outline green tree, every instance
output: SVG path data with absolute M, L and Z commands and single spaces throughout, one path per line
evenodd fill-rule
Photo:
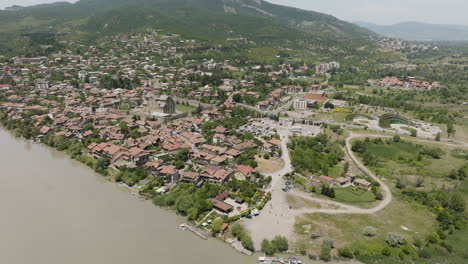
M 267 239 L 263 239 L 261 243 L 261 250 L 266 254 L 271 256 L 272 255 L 275 253 L 275 249 Z
M 219 233 L 221 230 L 222 226 L 224 222 L 221 218 L 219 218 L 215 220 L 212 224 L 212 229 L 214 233 Z
M 272 247 L 277 251 L 280 252 L 284 252 L 288 250 L 289 248 L 289 246 L 287 238 L 282 236 L 276 236 L 271 242 Z
M 101 173 L 102 173 L 107 169 L 110 164 L 110 158 L 106 155 L 105 155 L 101 157 L 97 160 L 95 167 L 95 171 Z

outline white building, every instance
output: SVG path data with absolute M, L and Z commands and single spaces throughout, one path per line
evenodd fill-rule
M 47 80 L 43 79 L 37 79 L 36 82 L 36 88 L 39 89 L 48 89 L 49 87 L 49 82 Z

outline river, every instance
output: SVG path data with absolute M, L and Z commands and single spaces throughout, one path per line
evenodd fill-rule
M 188 231 L 182 231 L 178 226 L 183 220 L 172 212 L 157 207 L 132 195 L 124 188 L 110 182 L 80 163 L 70 159 L 64 154 L 32 142 L 16 138 L 0 127 L 0 263 L 11 264 L 83 264 L 176 263 L 204 264 L 208 263 L 239 264 L 255 263 L 256 257 L 248 257 L 237 252 L 229 246 L 215 239 L 203 240 Z

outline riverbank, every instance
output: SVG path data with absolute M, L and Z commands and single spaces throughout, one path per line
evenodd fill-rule
M 214 239 L 209 239 L 201 243 L 199 238 L 190 233 L 181 231 L 178 225 L 184 220 L 171 212 L 154 206 L 150 203 L 129 194 L 125 187 L 114 184 L 109 184 L 107 179 L 95 173 L 82 164 L 69 158 L 65 154 L 27 140 L 19 139 L 0 127 L 0 163 L 2 167 L 0 193 L 0 205 L 3 211 L 0 221 L 0 233 L 1 263 L 35 264 L 84 263 L 141 263 L 145 262 L 166 263 L 254 263 L 257 258 L 245 256 L 236 252 L 228 245 Z

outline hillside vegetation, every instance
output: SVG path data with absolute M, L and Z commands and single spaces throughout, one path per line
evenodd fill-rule
M 350 52 L 364 46 L 373 47 L 374 33 L 350 23 L 339 20 L 332 16 L 268 3 L 263 1 L 243 0 L 139 0 L 132 1 L 115 0 L 82 0 L 74 4 L 60 3 L 23 8 L 14 8 L 0 12 L 0 25 L 1 39 L 0 52 L 7 54 L 20 51 L 22 47 L 48 45 L 45 40 L 30 38 L 31 33 L 47 33 L 59 39 L 76 39 L 89 42 L 99 37 L 149 28 L 157 29 L 165 33 L 181 34 L 187 37 L 216 42 L 224 42 L 229 39 L 239 41 L 251 41 L 266 46 L 277 46 L 318 51 Z M 20 41 L 23 45 L 18 45 Z

